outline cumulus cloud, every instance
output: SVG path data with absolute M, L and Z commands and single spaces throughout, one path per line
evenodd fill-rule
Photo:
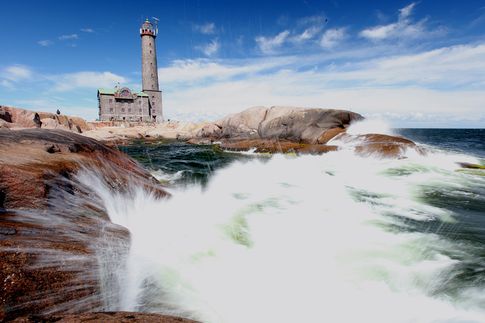
M 323 27 L 321 26 L 312 26 L 310 27 L 305 29 L 300 33 L 292 38 L 292 42 L 293 41 L 297 43 L 301 43 L 312 39 L 321 31 Z
M 255 40 L 261 52 L 265 54 L 272 54 L 276 52 L 276 50 L 280 48 L 287 39 L 290 33 L 288 30 L 285 30 L 273 37 L 269 37 L 259 36 L 255 38 Z
M 320 43 L 321 47 L 328 49 L 333 47 L 340 43 L 346 36 L 346 29 L 344 28 L 335 28 L 325 31 L 320 40 Z
M 67 35 L 62 35 L 57 38 L 62 41 L 67 40 L 75 40 L 79 38 L 78 34 L 65 34 Z
M 215 23 L 211 22 L 207 22 L 209 23 L 201 24 L 195 24 L 193 27 L 194 30 L 198 32 L 206 35 L 210 35 L 215 33 L 216 32 L 216 28 Z
M 129 80 L 122 76 L 115 74 L 111 72 L 100 72 L 84 71 L 80 72 L 48 76 L 47 78 L 54 82 L 54 86 L 53 89 L 57 91 L 67 91 L 82 88 L 89 88 L 93 89 L 105 87 L 111 88 L 118 83 L 122 84 L 126 84 Z
M 47 47 L 53 44 L 54 43 L 50 40 L 40 40 L 37 42 L 40 46 L 45 47 Z
M 90 28 L 81 28 L 80 31 L 87 33 L 94 33 L 94 29 Z
M 426 27 L 426 18 L 416 22 L 414 22 L 411 18 L 413 11 L 416 7 L 416 3 L 412 3 L 405 7 L 398 10 L 400 11 L 396 22 L 385 25 L 379 25 L 364 29 L 358 34 L 362 37 L 373 41 L 377 41 L 396 38 L 407 39 L 415 39 L 443 33 L 444 29 L 439 29 L 431 30 Z
M 195 48 L 203 53 L 205 56 L 210 57 L 211 57 L 217 54 L 220 48 L 220 44 L 218 40 L 219 39 L 213 39 L 213 40 L 206 44 L 205 45 L 197 46 Z

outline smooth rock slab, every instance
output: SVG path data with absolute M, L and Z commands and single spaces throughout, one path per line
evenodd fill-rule
M 97 141 L 71 132 L 39 129 L 13 130 L 0 129 L 0 321 L 13 319 L 30 314 L 78 313 L 116 308 L 121 291 L 117 289 L 116 276 L 109 274 L 123 265 L 129 246 L 129 231 L 125 228 L 111 223 L 101 198 L 95 194 L 92 188 L 78 180 L 77 174 L 81 171 L 91 172 L 111 190 L 123 194 L 132 194 L 132 184 L 143 187 L 157 197 L 168 196 L 157 180 L 128 156 Z

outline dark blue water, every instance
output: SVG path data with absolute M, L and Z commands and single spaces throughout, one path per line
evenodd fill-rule
M 445 150 L 468 154 L 481 158 L 485 158 L 485 129 L 394 129 L 397 133 L 416 142 L 436 147 Z
M 218 169 L 224 167 L 237 160 L 244 160 L 254 158 L 247 155 L 225 152 L 215 146 L 205 145 L 194 145 L 183 142 L 175 141 L 149 142 L 144 142 L 140 141 L 128 146 L 119 147 L 121 151 L 126 153 L 139 162 L 150 171 L 161 171 L 166 174 L 174 174 L 181 171 L 181 176 L 177 182 L 186 184 L 195 183 L 206 184 L 211 174 Z

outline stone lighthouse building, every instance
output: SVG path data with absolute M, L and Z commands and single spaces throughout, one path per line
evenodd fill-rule
M 137 93 L 126 87 L 116 87 L 113 89 L 98 89 L 99 117 L 99 121 L 131 121 L 154 122 L 163 122 L 162 98 L 162 94 L 159 88 L 155 40 L 158 33 L 158 28 L 152 23 L 147 18 L 140 28 L 140 32 L 142 47 L 142 91 Z

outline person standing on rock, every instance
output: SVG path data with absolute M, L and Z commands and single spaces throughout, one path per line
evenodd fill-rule
M 60 110 L 58 109 L 57 108 L 56 114 L 59 115 L 61 114 Z
M 37 128 L 41 128 L 42 123 L 40 119 L 40 117 L 38 113 L 35 113 L 33 120 L 33 121 L 35 124 Z

